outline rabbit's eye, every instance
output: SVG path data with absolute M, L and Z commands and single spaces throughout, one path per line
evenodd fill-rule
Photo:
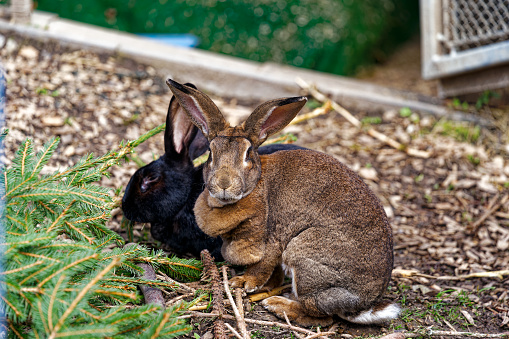
M 160 177 L 161 176 L 155 175 L 151 176 L 148 176 L 143 179 L 140 185 L 140 191 L 143 193 L 147 192 L 149 190 L 159 181 Z
M 148 181 L 146 182 L 154 182 L 158 180 L 159 180 L 159 176 L 157 175 L 153 175 L 155 176 L 148 176 L 146 180 Z
M 252 147 L 249 147 L 246 151 L 244 155 L 244 158 L 243 163 L 244 167 L 248 167 L 252 161 L 251 157 Z
M 212 152 L 209 152 L 209 153 L 208 163 L 211 167 L 214 159 L 213 154 Z

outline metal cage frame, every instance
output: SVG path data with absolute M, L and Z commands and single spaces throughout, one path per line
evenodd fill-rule
M 420 0 L 420 5 L 422 57 L 422 75 L 424 79 L 433 79 L 447 77 L 470 72 L 485 68 L 509 63 L 509 0 Z

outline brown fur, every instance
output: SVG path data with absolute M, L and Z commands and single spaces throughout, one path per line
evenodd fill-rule
M 281 264 L 292 277 L 296 302 L 279 296 L 268 298 L 262 304 L 280 317 L 284 312 L 294 321 L 306 326 L 330 323 L 332 314 L 341 316 L 365 311 L 379 304 L 389 282 L 393 265 L 392 238 L 391 229 L 381 203 L 359 176 L 329 155 L 309 150 L 280 151 L 269 155 L 259 156 L 255 150 L 270 135 L 280 130 L 293 119 L 305 102 L 305 98 L 290 98 L 273 100 L 259 106 L 242 126 L 230 127 L 216 108 L 211 110 L 212 101 L 168 79 L 168 84 L 193 121 L 201 121 L 197 125 L 210 140 L 211 156 L 204 169 L 204 178 L 207 187 L 198 199 L 194 209 L 198 226 L 209 236 L 221 236 L 224 241 L 222 253 L 226 260 L 236 265 L 248 265 L 244 275 L 232 279 L 232 286 L 245 288 L 249 292 L 257 291 L 267 284 L 271 286 L 281 283 Z

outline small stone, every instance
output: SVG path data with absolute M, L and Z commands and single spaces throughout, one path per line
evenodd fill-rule
M 392 207 L 388 205 L 384 205 L 383 207 L 387 216 L 388 219 L 392 219 L 394 216 L 394 212 Z
M 368 168 L 364 167 L 359 170 L 359 175 L 365 179 L 369 180 L 376 181 L 378 180 L 378 176 L 377 171 L 373 168 Z
M 485 192 L 494 194 L 498 192 L 498 191 L 495 186 L 491 183 L 489 181 L 489 176 L 485 175 L 487 176 L 483 176 L 480 181 L 477 182 L 477 188 Z
M 62 117 L 58 116 L 43 116 L 42 118 L 41 116 L 41 121 L 44 126 L 51 127 L 56 127 L 63 126 L 65 122 L 65 121 Z
M 13 52 L 17 49 L 18 45 L 18 43 L 13 39 L 8 39 L 6 44 L 5 48 L 8 53 L 12 53 Z
M 38 57 L 39 53 L 39 51 L 35 48 L 32 46 L 25 46 L 20 49 L 19 54 L 20 55 L 25 58 L 28 59 L 35 59 Z
M 66 134 L 61 136 L 61 143 L 65 145 L 70 144 L 73 140 L 73 136 L 70 134 Z
M 64 156 L 69 157 L 75 154 L 75 147 L 71 145 L 67 147 L 66 148 L 63 153 Z
M 412 290 L 415 291 L 420 290 L 423 295 L 424 295 L 432 291 L 433 290 L 426 286 L 421 284 L 417 284 L 412 286 Z
M 383 113 L 383 120 L 386 122 L 391 122 L 398 116 L 398 112 L 395 110 L 388 110 Z
M 499 239 L 498 240 L 496 245 L 499 250 L 504 251 L 508 249 L 509 247 L 509 233 L 507 233 L 507 234 Z

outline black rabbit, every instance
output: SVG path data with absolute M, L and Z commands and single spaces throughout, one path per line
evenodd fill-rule
M 135 222 L 151 223 L 151 234 L 153 238 L 167 245 L 178 255 L 189 253 L 197 257 L 203 249 L 208 249 L 218 262 L 223 260 L 221 253 L 222 241 L 220 237 L 212 238 L 203 233 L 196 224 L 193 208 L 198 197 L 204 189 L 202 166 L 194 167 L 192 160 L 204 153 L 208 148 L 208 141 L 198 129 L 192 123 L 173 96 L 168 109 L 164 139 L 165 154 L 160 158 L 137 170 L 131 178 L 126 188 L 122 201 L 122 207 L 125 218 Z M 280 150 L 299 149 L 304 149 L 296 145 L 280 144 L 275 144 L 259 148 L 259 154 L 269 154 Z M 185 85 L 197 88 L 193 84 Z

